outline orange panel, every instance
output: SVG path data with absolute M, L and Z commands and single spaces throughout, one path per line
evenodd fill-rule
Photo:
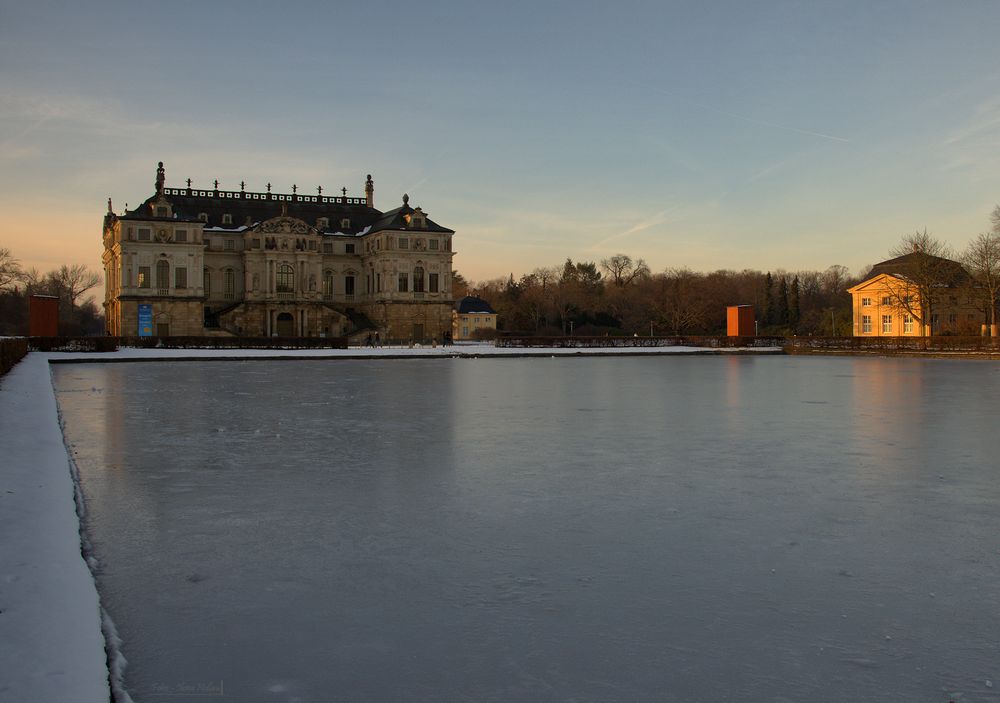
M 29 299 L 29 336 L 44 336 L 51 337 L 58 336 L 59 302 L 58 297 L 33 295 Z

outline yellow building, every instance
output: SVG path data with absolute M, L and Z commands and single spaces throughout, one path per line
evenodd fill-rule
M 903 336 L 925 336 L 945 334 L 980 334 L 984 313 L 976 305 L 970 293 L 970 278 L 959 263 L 916 251 L 875 265 L 866 279 L 847 291 L 852 297 L 853 321 L 853 335 L 864 337 Z
M 466 296 L 457 302 L 453 314 L 453 340 L 464 340 L 481 339 L 495 334 L 497 321 L 497 314 L 485 300 L 474 296 Z

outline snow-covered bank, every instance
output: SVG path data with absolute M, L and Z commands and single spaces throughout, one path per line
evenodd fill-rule
M 457 344 L 452 346 L 424 347 L 391 346 L 379 347 L 353 347 L 346 349 L 148 349 L 122 348 L 115 352 L 56 352 L 45 355 L 56 362 L 77 361 L 110 361 L 176 359 L 276 359 L 337 358 L 347 359 L 366 358 L 450 358 L 585 356 L 755 353 L 768 354 L 782 352 L 778 347 L 744 348 L 664 347 L 590 347 L 557 348 L 495 347 L 490 344 Z
M 97 592 L 90 572 L 81 554 L 78 517 L 75 510 L 73 482 L 59 424 L 47 355 L 31 353 L 0 380 L 0 552 L 0 695 L 0 699 L 13 701 L 103 703 L 109 700 L 109 685 Z

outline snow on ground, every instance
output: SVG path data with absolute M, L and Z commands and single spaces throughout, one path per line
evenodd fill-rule
M 462 344 L 448 347 L 397 347 L 334 349 L 124 349 L 111 353 L 31 353 L 0 380 L 0 480 L 0 615 L 0 699 L 39 703 L 73 701 L 77 703 L 106 702 L 109 697 L 108 674 L 98 595 L 91 574 L 81 554 L 79 524 L 74 501 L 74 485 L 60 427 L 48 361 L 135 361 L 165 359 L 361 358 L 614 355 L 752 352 L 774 353 L 779 349 L 708 349 L 688 347 L 616 348 L 497 348 L 487 344 Z
M 47 355 L 31 353 L 0 380 L 0 531 L 0 676 L 0 699 L 7 701 L 106 703 L 109 699 L 109 686 L 97 591 L 81 552 L 79 526 L 74 500 L 74 486 L 58 420 Z
M 53 353 L 47 355 L 55 361 L 108 361 L 174 359 L 237 359 L 248 358 L 267 359 L 290 358 L 392 358 L 485 357 L 635 355 L 742 353 L 781 353 L 779 347 L 743 348 L 663 347 L 641 347 L 561 348 L 495 347 L 491 344 L 457 344 L 452 346 L 415 346 L 351 347 L 347 349 L 146 349 L 124 348 L 109 353 L 77 352 Z

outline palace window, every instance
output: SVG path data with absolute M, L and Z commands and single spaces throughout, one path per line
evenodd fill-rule
M 168 217 L 168 208 L 165 206 L 156 206 L 156 217 L 160 218 L 164 218 Z
M 355 293 L 355 275 L 346 275 L 345 278 L 345 295 L 349 296 L 353 296 Z
M 179 229 L 175 231 L 175 236 L 174 238 L 175 242 L 182 243 L 187 242 L 187 230 Z
M 424 293 L 424 270 L 421 266 L 414 267 L 413 276 L 413 291 L 419 293 Z
M 348 229 L 351 227 L 351 223 L 350 219 L 346 218 L 345 218 L 343 219 L 342 219 L 340 224 L 342 229 Z
M 224 242 L 224 250 L 229 251 L 233 251 L 235 247 L 234 240 L 230 239 L 226 239 Z
M 321 217 L 317 219 L 316 229 L 321 230 L 327 230 L 329 227 L 329 219 L 325 217 Z
M 323 275 L 323 296 L 327 299 L 332 299 L 334 292 L 334 277 L 332 271 L 326 270 Z
M 408 238 L 400 237 L 398 240 L 398 248 L 402 250 L 409 249 L 409 242 Z
M 882 315 L 882 334 L 892 334 L 892 315 Z
M 276 289 L 278 293 L 290 293 L 294 292 L 294 274 L 292 266 L 287 264 L 283 264 L 278 267 L 276 275 Z
M 429 276 L 429 293 L 439 293 L 439 274 L 435 273 L 431 273 Z
M 430 250 L 439 250 L 439 240 L 435 239 L 428 239 L 428 245 Z
M 345 244 L 345 253 L 350 254 L 354 254 L 355 252 L 355 244 L 353 243 L 349 243 Z
M 207 298 L 211 293 L 211 276 L 209 271 L 205 270 L 203 274 L 203 282 L 204 294 Z
M 169 263 L 164 260 L 159 260 L 156 264 L 156 287 L 159 289 L 165 289 L 169 288 Z
M 333 243 L 331 242 L 324 242 L 322 250 L 324 254 L 333 254 L 334 250 Z
M 881 302 L 882 306 L 887 306 L 891 305 L 891 298 L 890 296 L 889 296 L 882 297 Z
M 397 288 L 398 292 L 408 292 L 408 275 L 405 273 L 400 273 L 398 276 L 398 286 Z
M 222 215 L 222 224 L 227 224 L 231 225 L 233 221 L 232 219 L 232 215 L 228 213 Z
M 138 266 L 138 288 L 150 288 L 150 276 L 151 270 L 149 266 Z
M 138 228 L 137 233 L 137 241 L 151 241 L 151 229 L 147 228 Z
M 187 289 L 187 269 L 184 267 L 175 267 L 175 288 L 182 289 Z
M 203 222 L 207 223 L 208 221 L 208 214 L 204 212 L 198 214 L 197 219 Z
M 235 299 L 235 271 L 232 269 L 224 269 L 224 298 L 230 300 Z

